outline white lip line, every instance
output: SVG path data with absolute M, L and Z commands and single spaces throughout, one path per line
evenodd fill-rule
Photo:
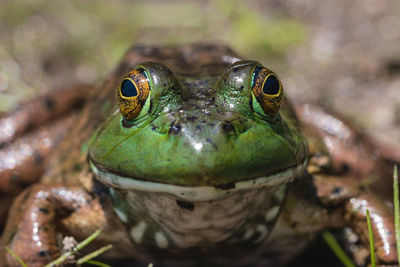
M 193 187 L 159 183 L 150 181 L 136 180 L 131 178 L 118 175 L 110 172 L 106 172 L 97 167 L 90 159 L 89 163 L 94 174 L 99 180 L 114 187 L 130 190 L 134 190 L 150 192 L 167 193 L 172 194 L 181 199 L 189 201 L 207 201 L 217 199 L 228 195 L 234 192 L 247 189 L 268 186 L 276 186 L 285 183 L 287 183 L 300 176 L 304 173 L 309 159 L 305 159 L 303 162 L 295 167 L 290 168 L 282 172 L 250 180 L 236 182 L 234 188 L 230 189 L 222 189 L 211 186 L 195 186 Z

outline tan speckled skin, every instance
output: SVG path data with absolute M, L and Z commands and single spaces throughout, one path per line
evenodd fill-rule
M 3 147 L 22 135 L 34 129 L 64 116 L 68 113 L 75 107 L 81 106 L 93 89 L 93 86 L 85 84 L 79 84 L 73 87 L 67 87 L 54 90 L 42 95 L 31 101 L 22 103 L 14 110 L 7 114 L 0 117 L 0 147 Z
M 211 66 L 205 70 L 212 73 L 223 57 L 234 59 L 238 56 L 225 46 L 185 46 L 180 48 L 136 47 L 129 50 L 121 64 L 117 69 L 91 97 L 85 108 L 74 123 L 73 127 L 60 147 L 58 152 L 51 162 L 46 174 L 42 179 L 42 183 L 29 188 L 21 194 L 13 205 L 12 212 L 1 240 L 3 245 L 8 245 L 27 262 L 29 266 L 41 266 L 51 258 L 59 254 L 59 250 L 55 243 L 55 232 L 61 232 L 65 235 L 73 235 L 79 240 L 89 235 L 97 228 L 103 229 L 103 233 L 95 243 L 97 247 L 110 242 L 116 246 L 107 257 L 132 258 L 139 252 L 129 241 L 123 225 L 113 213 L 110 201 L 105 191 L 99 190 L 93 182 L 82 146 L 90 137 L 97 126 L 110 115 L 102 111 L 102 105 L 114 103 L 115 89 L 119 86 L 121 78 L 137 64 L 146 61 L 156 61 L 164 63 L 176 72 L 195 75 L 200 71 L 205 71 L 204 66 Z M 395 263 L 395 251 L 393 246 L 386 252 L 382 244 L 394 242 L 392 213 L 375 195 L 359 188 L 358 184 L 373 175 L 380 175 L 378 164 L 369 164 L 380 160 L 378 151 L 366 146 L 367 142 L 353 138 L 342 138 L 343 130 L 336 128 L 336 132 L 327 134 L 323 126 L 325 115 L 321 110 L 313 109 L 312 116 L 308 117 L 298 109 L 301 118 L 305 120 L 304 128 L 307 135 L 311 131 L 311 147 L 323 148 L 329 160 L 321 160 L 320 154 L 315 153 L 310 156 L 312 175 L 289 185 L 287 198 L 277 224 L 265 246 L 257 252 L 260 266 L 278 266 L 288 261 L 308 244 L 316 232 L 327 227 L 348 226 L 358 229 L 357 233 L 364 239 L 367 232 L 363 211 L 366 206 L 371 210 L 374 235 L 377 241 L 377 255 L 380 262 Z M 2 250 L 0 254 L 0 262 L 13 266 L 19 265 Z M 333 150 L 317 139 L 327 135 L 335 145 Z M 233 257 L 240 254 L 240 249 L 229 253 Z M 339 195 L 333 193 L 337 187 L 343 189 Z M 352 129 L 346 132 L 353 136 L 358 136 Z M 341 169 L 342 163 L 346 163 L 349 168 Z M 342 158 L 340 152 L 346 152 Z M 38 244 L 38 238 L 43 242 Z

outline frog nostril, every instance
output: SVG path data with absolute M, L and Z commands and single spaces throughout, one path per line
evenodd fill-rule
M 222 126 L 222 130 L 226 133 L 228 133 L 234 130 L 234 126 L 229 122 L 227 121 L 223 123 Z
M 175 134 L 179 134 L 180 133 L 182 128 L 180 124 L 175 121 L 173 121 L 170 125 L 169 131 L 170 135 L 171 133 L 177 135 Z

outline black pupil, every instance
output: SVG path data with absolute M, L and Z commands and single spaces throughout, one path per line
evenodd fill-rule
M 126 97 L 130 97 L 137 96 L 138 93 L 136 88 L 132 81 L 128 80 L 124 80 L 121 85 L 121 90 L 122 96 Z
M 270 75 L 265 82 L 263 88 L 263 93 L 269 95 L 275 95 L 279 93 L 279 86 L 280 88 L 279 82 L 276 76 L 274 75 Z

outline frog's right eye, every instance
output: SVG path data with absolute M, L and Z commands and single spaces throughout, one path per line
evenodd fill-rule
M 116 94 L 118 106 L 122 114 L 125 119 L 130 120 L 134 119 L 138 116 L 145 104 L 150 92 L 150 85 L 148 77 L 143 69 L 134 69 L 127 75 L 123 78 L 120 85 L 117 90 L 117 94 Z

